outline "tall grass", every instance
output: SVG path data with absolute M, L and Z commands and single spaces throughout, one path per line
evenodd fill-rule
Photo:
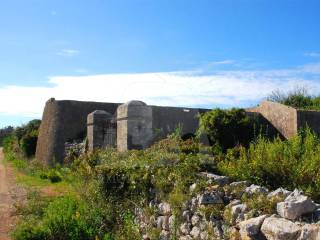
M 268 186 L 271 188 L 284 187 L 291 189 L 298 188 L 316 199 L 320 199 L 320 139 L 309 128 L 301 131 L 298 135 L 288 140 L 284 141 L 278 138 L 274 140 L 269 140 L 265 138 L 258 138 L 255 142 L 251 143 L 248 149 L 241 147 L 230 149 L 224 158 L 218 164 L 218 168 L 220 172 L 229 176 L 235 179 L 249 180 L 255 183 Z

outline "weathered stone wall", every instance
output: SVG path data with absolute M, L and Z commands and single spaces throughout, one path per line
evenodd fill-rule
M 268 101 L 263 101 L 258 107 L 250 109 L 247 109 L 248 112 L 258 112 L 275 127 L 283 137 L 288 138 L 289 138 L 296 135 L 298 131 L 297 114 L 297 110 L 291 107 L 286 106 L 282 104 L 277 103 Z
M 191 199 L 185 202 L 181 202 L 179 208 L 171 206 L 169 202 L 163 201 L 156 197 L 150 200 L 148 210 L 141 208 L 135 208 L 135 221 L 144 235 L 142 239 L 154 239 L 149 234 L 151 229 L 157 229 L 159 234 L 159 239 L 168 240 L 173 239 L 190 240 L 194 239 L 199 240 L 210 240 L 214 239 L 221 240 L 227 239 L 234 240 L 320 240 L 320 209 L 318 204 L 298 190 L 291 191 L 281 188 L 271 191 L 264 187 L 252 184 L 246 181 L 231 182 L 227 176 L 221 176 L 208 172 L 200 172 L 199 178 L 205 177 L 206 182 L 206 186 L 205 190 L 197 191 L 197 183 L 193 183 L 190 187 L 190 193 Z M 263 200 L 263 205 L 251 204 Z M 274 205 L 277 207 L 270 207 Z
M 144 149 L 148 147 L 156 141 L 164 138 L 176 131 L 176 129 L 180 128 L 182 137 L 188 135 L 192 135 L 196 133 L 199 125 L 199 120 L 198 115 L 210 110 L 206 109 L 197 109 L 185 108 L 171 107 L 149 106 L 142 102 L 138 101 L 132 101 L 120 106 L 117 111 L 117 148 L 119 151 L 123 151 L 131 149 Z M 208 139 L 203 135 L 202 143 L 209 144 Z
M 139 101 L 131 101 L 118 107 L 117 114 L 117 149 L 120 151 L 124 151 L 132 149 L 144 149 L 148 147 L 151 143 L 153 139 L 153 133 L 152 126 L 153 128 L 152 109 L 149 105 L 148 107 L 144 102 Z
M 58 101 L 54 99 L 49 99 L 46 103 L 39 132 L 36 155 L 36 158 L 46 164 L 52 164 L 56 162 L 63 163 L 65 142 L 85 136 L 87 125 L 87 115 L 97 109 L 102 110 L 114 114 L 117 108 L 121 104 L 115 103 L 106 103 L 92 102 L 72 101 L 68 100 Z
M 113 115 L 102 110 L 95 110 L 95 111 L 89 114 L 87 118 L 87 129 L 88 147 L 88 151 L 92 151 L 96 149 L 102 149 L 106 147 L 107 145 L 107 141 L 105 141 L 106 137 L 108 123 L 112 122 Z
M 199 126 L 199 115 L 211 110 L 209 109 L 182 108 L 176 107 L 168 107 L 152 106 L 152 114 L 154 137 L 154 141 L 165 137 L 169 134 L 173 133 L 177 128 L 181 127 L 181 135 L 185 136 L 189 134 L 195 134 L 195 133 Z M 201 140 L 204 144 L 209 144 L 208 138 L 204 135 Z
M 301 110 L 297 110 L 297 115 L 298 129 L 308 126 L 309 127 L 318 134 L 320 135 L 320 112 L 316 111 L 309 111 Z

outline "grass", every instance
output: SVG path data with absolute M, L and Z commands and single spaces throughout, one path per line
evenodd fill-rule
M 40 163 L 33 159 L 25 159 L 13 153 L 5 154 L 4 164 L 13 168 L 15 172 L 16 182 L 22 186 L 32 191 L 36 189 L 44 194 L 48 193 L 50 195 L 61 195 L 67 193 L 72 194 L 76 194 L 75 186 L 77 183 L 76 178 L 71 174 L 71 170 L 67 170 L 62 171 L 63 168 L 59 168 L 55 169 L 61 176 L 61 181 L 56 182 L 52 182 L 49 178 L 43 178 L 53 169 L 49 169 L 41 165 Z
M 280 139 L 270 140 L 263 138 L 258 138 L 255 142 L 251 143 L 248 149 L 241 147 L 230 149 L 228 152 L 218 164 L 218 168 L 221 173 L 229 176 L 236 180 L 248 180 L 253 183 L 265 186 L 271 189 L 282 187 L 292 190 L 297 187 L 315 200 L 320 200 L 320 138 L 309 129 L 305 129 L 296 136 L 288 140 L 283 141 Z
M 299 188 L 316 200 L 320 199 L 320 171 L 318 167 L 320 163 L 320 138 L 307 128 L 294 138 L 284 141 L 280 139 L 269 140 L 261 137 L 252 142 L 247 148 L 239 146 L 213 157 L 208 148 L 193 141 L 184 141 L 176 136 L 172 136 L 143 151 L 134 150 L 121 153 L 111 149 L 98 151 L 84 155 L 75 161 L 72 167 L 68 168 L 59 166 L 51 169 L 45 168 L 35 161 L 28 161 L 8 155 L 8 163 L 15 167 L 18 173 L 18 182 L 41 192 L 48 188 L 60 194 L 45 199 L 43 194 L 30 200 L 22 221 L 16 230 L 17 234 L 15 239 L 47 239 L 129 239 L 141 239 L 141 233 L 133 218 L 135 209 L 139 208 L 147 213 L 157 214 L 149 205 L 150 200 L 154 198 L 171 203 L 172 211 L 178 222 L 185 203 L 207 187 L 205 179 L 199 176 L 200 171 L 210 171 L 228 176 L 235 180 L 248 180 L 253 183 L 273 189 L 281 186 L 288 189 Z M 263 214 L 270 214 L 275 213 L 276 199 L 268 199 L 264 194 L 255 196 L 242 196 L 241 200 L 247 204 L 252 216 Z M 217 218 L 229 219 L 230 212 L 224 211 L 222 206 L 207 207 L 200 209 L 208 219 L 212 214 Z M 156 228 L 150 225 L 146 227 L 151 234 L 158 235 Z M 198 187 L 195 192 L 190 192 L 190 186 L 196 182 Z M 61 182 L 52 182 L 51 176 L 60 177 Z M 40 204 L 40 210 L 36 210 L 34 206 L 37 200 Z

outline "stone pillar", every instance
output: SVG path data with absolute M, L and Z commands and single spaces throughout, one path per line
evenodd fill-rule
M 105 111 L 101 110 L 96 110 L 88 115 L 87 120 L 87 130 L 88 144 L 88 148 L 89 152 L 95 150 L 93 149 L 104 148 L 104 140 L 105 128 L 107 124 L 107 121 L 111 119 L 112 115 L 109 113 Z
M 148 106 L 143 102 L 139 101 L 130 101 L 130 102 L 120 105 L 117 110 L 117 147 L 118 151 L 124 151 L 132 149 L 144 149 L 148 147 L 151 143 L 153 138 L 152 121 L 152 107 Z

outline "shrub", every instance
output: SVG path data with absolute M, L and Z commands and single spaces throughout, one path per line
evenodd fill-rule
M 288 140 L 284 141 L 278 138 L 274 140 L 269 140 L 261 137 L 255 142 L 250 144 L 248 149 L 241 147 L 233 150 L 229 150 L 225 157 L 218 164 L 218 168 L 220 172 L 238 180 L 248 180 L 257 184 L 265 185 L 271 188 L 284 187 L 292 190 L 297 187 L 315 199 L 320 199 L 320 170 L 318 167 L 320 164 L 320 139 L 309 129 L 305 129 L 296 136 Z
M 0 130 L 0 146 L 3 146 L 3 142 L 5 138 L 11 135 L 13 131 L 13 127 L 9 126 L 1 129 Z
M 200 121 L 199 134 L 207 134 L 211 143 L 216 149 L 220 149 L 224 151 L 237 145 L 248 145 L 250 141 L 254 138 L 255 130 L 255 123 L 254 119 L 249 117 L 243 109 L 237 109 L 223 110 L 218 108 L 211 111 L 207 112 L 200 117 Z
M 276 102 L 296 108 L 300 109 L 315 110 L 320 110 L 320 97 L 318 96 L 311 96 L 308 92 L 306 88 L 302 87 L 297 87 L 291 91 L 285 92 L 283 92 L 279 90 L 273 91 L 267 98 L 267 100 Z
M 19 147 L 18 149 L 23 156 L 29 158 L 35 155 L 37 142 L 38 134 L 38 130 L 40 126 L 41 121 L 39 120 L 32 120 L 25 125 L 18 127 L 16 127 L 13 133 L 16 142 Z
M 85 240 L 92 239 L 103 238 L 104 234 L 101 228 L 102 216 L 93 208 L 89 208 L 85 202 L 75 197 L 67 196 L 63 197 L 59 197 L 48 204 L 41 216 L 31 215 L 27 215 L 24 220 L 24 221 L 19 224 L 13 233 L 13 237 L 17 240 L 34 239 L 63 240 L 76 240 L 81 239 Z
M 27 158 L 29 158 L 33 156 L 35 154 L 36 150 L 38 136 L 37 136 L 38 134 L 36 130 L 34 130 L 32 131 L 27 133 L 23 136 L 22 137 L 20 141 L 20 146 L 23 153 Z

